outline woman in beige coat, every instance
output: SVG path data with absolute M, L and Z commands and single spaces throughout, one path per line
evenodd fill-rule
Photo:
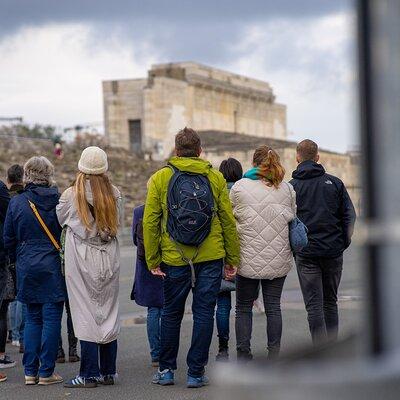
M 268 353 L 269 357 L 275 357 L 279 354 L 282 330 L 282 320 L 280 304 L 284 281 L 293 264 L 293 258 L 290 246 L 288 223 L 295 218 L 296 212 L 295 192 L 291 185 L 283 181 L 285 171 L 276 152 L 267 146 L 260 146 L 255 152 L 253 158 L 254 168 L 247 172 L 242 179 L 235 183 L 230 193 L 240 241 L 240 262 L 237 274 L 236 311 L 236 331 L 238 359 L 245 360 L 252 359 L 250 340 L 252 331 L 252 306 L 258 295 L 261 284 L 267 321 Z
M 63 385 L 70 388 L 83 387 L 96 387 L 98 383 L 113 384 L 116 372 L 117 338 L 120 329 L 119 324 L 118 300 L 120 260 L 117 236 L 121 203 L 121 194 L 110 182 L 106 174 L 108 167 L 106 152 L 97 147 L 88 147 L 82 153 L 78 166 L 79 171 L 74 185 L 64 192 L 57 207 L 57 215 L 61 226 L 66 229 L 65 244 L 65 275 L 73 323 L 76 335 L 81 345 L 81 366 L 79 375 Z

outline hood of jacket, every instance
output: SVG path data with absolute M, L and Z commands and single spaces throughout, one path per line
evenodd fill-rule
M 310 160 L 300 163 L 295 171 L 293 171 L 292 176 L 295 179 L 305 180 L 310 179 L 321 176 L 325 174 L 325 170 L 323 166 L 322 165 Z
M 198 157 L 181 157 L 173 156 L 168 162 L 175 167 L 181 171 L 184 172 L 194 173 L 204 175 L 208 175 L 212 167 L 211 163 L 202 159 Z
M 53 186 L 49 187 L 49 186 L 38 185 L 32 184 L 28 184 L 25 188 L 24 194 L 35 204 L 38 209 L 46 210 L 47 211 L 51 210 L 56 207 L 59 201 L 60 196 L 57 187 Z

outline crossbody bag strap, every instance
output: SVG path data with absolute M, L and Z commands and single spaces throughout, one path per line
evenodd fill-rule
M 52 243 L 57 250 L 57 251 L 61 251 L 61 248 L 59 244 L 50 231 L 40 215 L 35 204 L 28 199 L 29 204 L 33 212 L 41 226 Z

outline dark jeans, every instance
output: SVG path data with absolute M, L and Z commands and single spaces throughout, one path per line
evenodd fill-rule
M 208 361 L 209 349 L 212 339 L 214 320 L 214 312 L 218 293 L 221 285 L 223 260 L 217 260 L 194 264 L 196 280 L 195 286 L 192 290 L 193 294 L 192 310 L 193 314 L 193 326 L 191 346 L 187 356 L 187 363 L 189 368 L 188 375 L 195 377 L 201 377 L 204 373 L 204 369 Z M 186 300 L 191 289 L 191 270 L 189 266 L 171 266 L 163 265 L 162 269 L 166 274 L 164 281 L 164 307 L 161 319 L 161 339 L 160 370 L 170 369 L 174 370 L 178 367 L 176 361 L 179 348 L 179 343 L 181 323 L 184 313 Z
M 116 375 L 117 343 L 117 339 L 107 344 L 97 344 L 97 343 L 80 340 L 81 349 L 81 353 L 80 376 L 87 379 L 90 378 L 97 378 L 101 376 L 112 375 Z
M 237 284 L 236 293 L 236 315 L 235 326 L 237 342 L 237 352 L 242 353 L 251 354 L 252 316 L 252 310 L 254 301 L 258 298 L 259 288 L 261 283 L 266 316 L 267 320 L 267 347 L 270 355 L 278 355 L 280 348 L 282 330 L 281 297 L 284 283 L 286 276 L 270 280 L 266 279 L 251 279 L 238 275 L 236 279 Z
M 3 300 L 0 306 L 0 353 L 5 353 L 6 344 L 8 332 L 7 325 L 7 317 L 9 302 L 8 300 Z
M 67 320 L 67 329 L 68 339 L 69 345 L 70 347 L 77 344 L 77 339 L 75 336 L 72 319 L 69 301 L 65 301 L 65 305 Z M 62 336 L 60 333 L 59 344 L 59 348 L 62 349 L 63 345 L 62 340 Z
M 217 301 L 216 318 L 216 322 L 219 340 L 223 339 L 221 340 L 229 341 L 230 332 L 230 328 L 229 321 L 230 323 L 231 300 L 231 291 L 223 291 L 218 294 Z
M 161 347 L 160 338 L 160 322 L 161 318 L 162 308 L 156 307 L 149 307 L 147 315 L 147 334 L 150 347 L 150 353 L 152 361 L 155 362 L 159 361 L 160 353 L 160 345 Z
M 338 316 L 337 297 L 338 287 L 341 279 L 343 263 L 343 256 L 335 258 L 309 258 L 296 256 L 296 264 L 301 288 L 308 316 L 308 321 L 313 343 L 317 344 L 328 339 L 336 340 L 338 333 Z
M 27 309 L 24 333 L 24 342 L 25 350 L 23 358 L 23 362 L 25 369 L 25 375 L 32 376 L 49 377 L 54 373 L 55 361 L 57 357 L 58 341 L 61 329 L 61 322 L 63 307 L 63 301 L 56 303 L 32 304 L 27 304 Z

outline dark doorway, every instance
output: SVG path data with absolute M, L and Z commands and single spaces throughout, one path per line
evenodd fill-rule
M 137 154 L 141 153 L 142 149 L 142 139 L 141 124 L 141 120 L 128 120 L 129 126 L 130 147 L 131 151 Z

